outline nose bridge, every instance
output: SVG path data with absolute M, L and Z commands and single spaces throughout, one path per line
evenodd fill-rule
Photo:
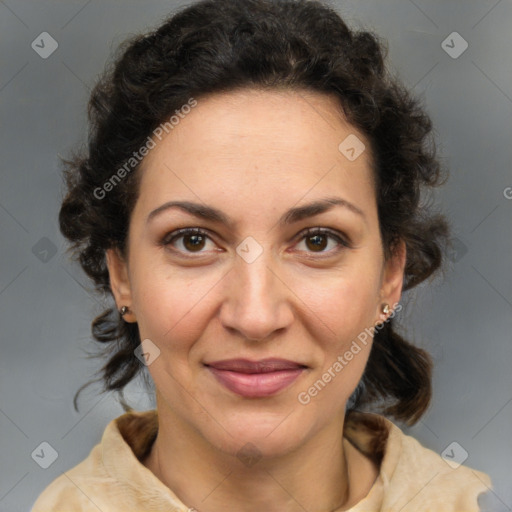
M 268 304 L 269 300 L 272 300 L 272 289 L 274 286 L 275 275 L 270 269 L 272 266 L 272 257 L 268 248 L 264 252 L 253 261 L 249 262 L 240 257 L 236 263 L 236 273 L 242 284 L 242 291 L 252 300 L 263 300 Z
M 237 250 L 237 256 L 233 270 L 230 274 L 231 283 L 223 315 L 224 324 L 236 329 L 245 337 L 249 339 L 262 339 L 270 335 L 274 330 L 284 327 L 291 317 L 285 313 L 286 305 L 284 286 L 274 270 L 272 250 L 259 244 L 259 248 L 251 240 L 246 246 L 243 241 Z

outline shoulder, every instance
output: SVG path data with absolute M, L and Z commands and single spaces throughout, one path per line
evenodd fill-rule
M 379 476 L 383 492 L 382 511 L 415 512 L 419 511 L 468 512 L 473 511 L 478 512 L 478 496 L 492 489 L 491 479 L 487 474 L 458 463 L 456 449 L 447 453 L 445 459 L 439 454 L 423 445 L 413 437 L 405 434 L 397 425 L 380 415 L 367 413 L 356 413 L 351 419 L 349 435 L 369 452 L 374 452 L 377 459 L 381 459 Z M 358 427 L 360 424 L 362 433 L 357 433 Z
M 394 426 L 398 431 L 395 436 L 400 439 L 401 452 L 392 477 L 393 482 L 398 482 L 395 486 L 398 490 L 396 498 L 401 500 L 404 504 L 403 512 L 411 510 L 418 510 L 418 505 L 424 508 L 428 506 L 434 510 L 450 510 L 459 512 L 468 511 L 478 511 L 478 496 L 492 488 L 492 484 L 489 475 L 458 463 L 456 451 L 450 450 L 445 459 L 432 450 L 423 446 L 414 438 L 403 433 L 398 427 Z
M 30 512 L 65 512 L 86 512 L 93 511 L 97 512 L 100 505 L 95 499 L 89 491 L 94 480 L 96 484 L 104 485 L 109 479 L 101 467 L 101 445 L 97 444 L 91 451 L 88 457 L 77 465 L 69 470 L 64 472 L 47 486 L 39 496 L 33 506 Z
M 131 444 L 125 439 L 124 434 L 131 443 L 136 436 L 132 434 L 132 427 L 135 418 L 146 418 L 147 414 L 133 412 L 124 414 L 114 419 L 106 426 L 100 442 L 93 447 L 86 459 L 63 473 L 48 485 L 38 497 L 30 512 L 57 512 L 61 511 L 72 512 L 85 512 L 102 510 L 105 505 L 113 501 L 127 499 L 132 491 L 123 484 L 123 477 L 129 478 L 133 472 L 133 467 L 137 468 L 136 459 Z M 126 427 L 121 431 L 119 426 Z

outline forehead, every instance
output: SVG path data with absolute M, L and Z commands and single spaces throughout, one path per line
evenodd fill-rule
M 142 173 L 140 196 L 141 206 L 145 209 L 178 196 L 225 204 L 236 197 L 271 199 L 274 206 L 284 199 L 292 202 L 309 193 L 326 195 L 338 189 L 356 201 L 368 201 L 368 194 L 373 194 L 373 177 L 369 145 L 362 134 L 344 119 L 336 97 L 308 91 L 282 91 L 241 90 L 232 92 L 212 95 L 197 99 L 197 105 L 181 116 L 178 123 L 161 139 L 145 158 L 140 169 Z M 346 153 L 347 144 L 357 151 L 355 159 L 353 153 Z
M 196 106 L 179 117 L 173 116 L 177 124 L 164 134 L 165 142 L 159 146 L 171 146 L 176 149 L 196 151 L 200 154 L 215 144 L 219 150 L 229 151 L 234 154 L 246 150 L 274 150 L 302 152 L 306 150 L 313 156 L 319 156 L 324 153 L 326 148 L 337 150 L 342 137 L 348 134 L 357 135 L 362 141 L 365 137 L 353 126 L 345 120 L 339 100 L 336 96 L 307 91 L 242 89 L 224 93 L 214 94 L 199 98 Z M 261 147 L 261 143 L 268 144 L 265 148 Z M 235 143 L 244 143 L 238 147 Z

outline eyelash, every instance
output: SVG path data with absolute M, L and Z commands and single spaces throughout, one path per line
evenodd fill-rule
M 310 254 L 327 254 L 330 256 L 337 253 L 345 248 L 350 248 L 351 246 L 348 241 L 334 231 L 324 228 L 308 228 L 299 234 L 299 243 L 306 238 L 318 235 L 322 235 L 327 236 L 335 240 L 341 247 L 330 251 L 310 252 Z M 200 235 L 205 237 L 211 239 L 208 231 L 198 228 L 182 228 L 171 233 L 162 239 L 160 245 L 165 246 L 171 245 L 174 241 L 187 235 Z M 189 254 L 201 254 L 201 252 L 196 253 L 190 252 Z M 196 256 L 185 256 L 192 258 Z M 177 250 L 177 252 L 184 253 L 181 251 Z

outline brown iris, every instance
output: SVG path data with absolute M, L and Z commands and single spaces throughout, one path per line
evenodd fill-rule
M 308 247 L 309 248 L 314 247 L 313 248 L 322 250 L 326 248 L 327 242 L 327 235 L 317 234 L 316 235 L 312 235 L 307 237 L 306 239 L 306 243 Z M 310 241 L 313 241 L 313 245 L 310 247 L 309 244 Z
M 183 236 L 183 243 L 187 250 L 191 250 L 192 252 L 197 249 L 200 250 L 204 247 L 205 239 L 204 235 L 198 234 L 189 234 Z M 187 240 L 192 242 L 189 245 L 187 242 Z

